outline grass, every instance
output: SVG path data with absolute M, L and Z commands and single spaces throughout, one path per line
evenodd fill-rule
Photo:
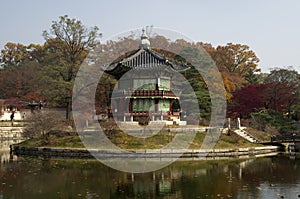
M 157 149 L 162 147 L 172 141 L 172 140 L 175 135 L 175 133 L 165 132 L 160 132 L 157 134 L 148 138 L 139 138 L 128 135 L 122 132 L 119 132 L 112 136 L 110 140 L 116 145 L 123 149 Z
M 72 148 L 84 148 L 84 146 L 79 136 L 74 135 L 66 136 L 61 137 L 61 136 L 50 135 L 47 139 L 47 141 L 41 137 L 38 137 L 26 140 L 18 144 L 19 146 L 34 147 L 53 147 Z
M 110 138 L 111 142 L 119 147 L 123 149 L 159 149 L 165 146 L 172 141 L 176 134 L 172 132 L 166 131 L 160 132 L 157 134 L 148 138 L 139 138 L 131 136 L 119 131 L 118 131 L 111 135 Z M 25 141 L 19 144 L 20 146 L 35 147 L 51 147 L 74 148 L 85 148 L 79 136 L 75 135 L 59 136 L 51 134 L 47 140 L 41 138 L 33 138 Z M 237 135 L 233 133 L 229 134 L 231 135 L 221 134 L 214 148 L 222 149 L 227 148 L 256 147 L 262 145 L 251 143 Z M 200 149 L 203 141 L 206 135 L 206 132 L 198 132 L 194 138 L 192 142 L 188 143 L 190 149 Z M 256 130 L 251 129 L 251 133 L 255 132 L 254 136 L 263 139 L 268 139 L 268 136 L 264 135 L 264 133 L 255 131 Z M 184 141 L 187 139 L 186 136 L 178 135 L 180 141 Z M 178 142 L 179 144 L 175 147 L 181 148 L 180 143 L 182 142 Z M 90 139 L 94 139 L 91 136 Z
M 243 148 L 254 147 L 261 146 L 260 144 L 252 143 L 248 141 L 233 133 L 229 134 L 231 135 L 221 134 L 221 135 L 219 139 L 214 148 L 220 149 L 231 148 Z
M 271 135 L 265 132 L 261 131 L 251 128 L 248 128 L 247 126 L 246 132 L 253 136 L 262 142 L 267 142 L 271 140 Z

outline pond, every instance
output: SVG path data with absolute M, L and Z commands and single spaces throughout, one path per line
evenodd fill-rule
M 300 198 L 300 162 L 299 158 L 284 156 L 277 156 L 248 159 L 218 160 L 178 161 L 165 168 L 151 173 L 137 174 L 126 173 L 112 169 L 95 160 L 89 159 L 78 160 L 77 159 L 17 157 L 9 154 L 9 151 L 1 149 L 0 154 L 1 159 L 0 170 L 0 199 L 16 199 L 18 198 L 27 199 L 80 198 L 109 198 L 113 199 L 132 198 L 153 198 L 162 199 L 185 198 L 189 199 L 196 198 L 251 198 L 255 199 L 260 198 Z

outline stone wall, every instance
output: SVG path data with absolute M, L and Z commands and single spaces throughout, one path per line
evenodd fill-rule
M 93 155 L 100 159 L 103 158 L 105 159 L 116 158 L 174 158 L 178 157 L 178 154 L 182 154 L 181 158 L 206 159 L 233 158 L 244 158 L 257 156 L 280 152 L 280 147 L 276 146 L 269 146 L 249 148 L 225 149 L 211 149 L 207 150 L 203 149 L 195 150 L 162 150 L 158 149 L 136 150 L 131 150 L 123 152 L 111 150 L 103 150 L 93 149 L 89 151 L 86 149 L 57 148 L 29 148 L 17 146 L 12 146 L 12 151 L 17 155 L 43 156 L 54 157 L 86 158 L 93 158 Z

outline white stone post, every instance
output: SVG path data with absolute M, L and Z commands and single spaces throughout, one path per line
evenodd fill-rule
M 237 118 L 237 128 L 240 129 L 241 129 L 240 118 Z

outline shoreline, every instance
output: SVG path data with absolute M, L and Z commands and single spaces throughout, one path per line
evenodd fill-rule
M 150 160 L 170 158 L 189 159 L 215 159 L 246 158 L 263 156 L 273 154 L 275 155 L 282 152 L 280 146 L 273 146 L 251 147 L 247 148 L 225 149 L 196 149 L 180 150 L 176 149 L 172 150 L 162 149 L 130 150 L 126 150 L 120 151 L 116 150 L 92 149 L 89 150 L 85 148 L 66 148 L 44 147 L 24 147 L 11 145 L 10 152 L 18 156 L 33 156 L 40 157 L 38 156 L 47 157 L 63 157 L 84 159 L 88 158 L 107 159 L 122 159 L 126 158 L 135 159 L 148 159 Z

